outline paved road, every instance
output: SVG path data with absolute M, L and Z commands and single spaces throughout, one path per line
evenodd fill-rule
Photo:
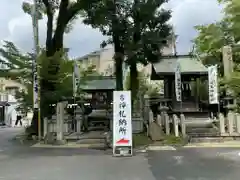
M 148 154 L 148 160 L 150 167 L 150 169 L 154 176 L 158 180 L 219 180 L 239 180 L 240 174 L 240 157 L 239 155 L 240 149 L 212 148 L 206 149 L 200 148 L 198 149 L 184 149 L 176 151 L 160 152 L 152 152 Z
M 23 147 L 8 140 L 20 131 L 18 129 L 0 129 L 0 179 L 9 180 L 84 180 L 239 180 L 240 174 L 240 157 L 239 155 L 240 149 L 194 149 L 182 149 L 175 151 L 168 151 L 150 152 L 146 154 L 139 154 L 131 158 L 116 158 L 112 157 L 110 152 L 104 151 L 81 149 L 43 149 Z

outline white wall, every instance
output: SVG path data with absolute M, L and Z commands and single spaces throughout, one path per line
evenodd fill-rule
M 5 115 L 5 121 L 6 125 L 13 127 L 15 124 L 17 113 L 16 109 L 18 105 L 17 102 L 17 101 L 13 95 L 8 95 L 8 103 L 11 105 L 4 108 L 6 108 Z
M 109 76 L 107 75 L 112 75 L 114 72 L 114 62 L 113 58 L 114 54 L 114 48 L 110 47 L 107 49 L 105 49 L 101 52 L 100 57 L 100 65 L 98 69 L 100 74 L 103 74 Z
M 6 111 L 5 118 L 6 125 L 13 127 L 15 125 L 17 113 L 16 108 L 17 108 L 17 104 L 11 104 L 10 106 L 6 107 Z

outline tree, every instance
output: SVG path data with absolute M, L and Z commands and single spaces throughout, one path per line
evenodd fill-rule
M 222 47 L 225 45 L 229 45 L 234 44 L 234 42 L 231 34 L 229 33 L 228 24 L 224 22 L 219 22 L 217 23 L 212 23 L 214 24 L 196 26 L 196 28 L 198 32 L 198 36 L 194 39 L 195 49 L 195 53 L 200 56 L 200 57 L 202 61 L 205 65 L 211 65 L 218 64 L 220 68 L 221 75 L 223 74 L 222 53 Z
M 150 97 L 157 97 L 159 94 L 163 89 L 163 84 L 159 82 L 150 83 L 152 82 L 148 81 L 149 77 L 145 75 L 143 71 L 140 71 L 139 73 L 138 71 L 139 88 L 140 95 L 143 96 L 146 94 L 147 95 Z M 125 83 L 126 88 L 129 90 L 130 90 L 131 86 L 130 73 L 128 73 L 127 76 Z
M 102 43 L 102 46 L 112 43 L 114 46 L 115 56 L 114 54 L 115 65 L 116 87 L 117 90 L 123 90 L 123 85 L 122 80 L 123 82 L 122 66 L 124 59 L 124 41 L 128 38 L 126 35 L 127 18 L 127 14 L 126 9 L 129 9 L 130 1 L 114 0 L 85 0 L 90 2 L 89 4 L 85 3 L 85 7 L 84 5 L 83 8 L 85 12 L 85 16 L 84 23 L 90 25 L 94 28 L 99 28 L 103 35 L 109 36 L 110 38 Z
M 69 59 L 65 52 L 60 52 L 54 55 L 51 60 L 51 65 L 48 56 L 47 58 L 44 49 L 37 60 L 40 67 L 40 79 L 46 79 L 51 82 L 54 86 L 54 88 L 50 88 L 42 92 L 42 102 L 44 105 L 42 111 L 44 117 L 51 116 L 54 111 L 52 111 L 50 104 L 54 104 L 58 102 L 63 98 L 67 98 L 72 97 L 73 91 L 72 73 L 73 65 L 73 61 Z M 3 46 L 0 50 L 1 57 L 0 62 L 6 66 L 6 70 L 0 72 L 0 77 L 7 77 L 22 84 L 26 87 L 26 90 L 21 90 L 17 91 L 15 97 L 19 103 L 18 109 L 25 113 L 33 109 L 33 98 L 32 69 L 32 54 L 28 53 L 24 54 L 19 49 L 13 42 L 5 41 Z M 80 67 L 81 84 L 84 84 L 88 79 L 90 75 L 98 76 L 95 71 L 94 66 L 89 66 L 86 70 Z M 53 75 L 51 72 L 51 68 L 55 68 L 53 62 L 60 65 L 58 74 Z M 37 133 L 38 128 L 38 124 L 35 117 L 33 118 L 32 125 L 33 132 Z M 82 93 L 80 90 L 78 93 Z
M 240 4 L 238 0 L 219 0 L 219 2 L 224 4 L 224 15 L 223 19 L 218 22 L 206 25 L 200 25 L 195 27 L 198 32 L 198 36 L 194 39 L 195 53 L 200 57 L 204 64 L 208 65 L 215 64 L 219 64 L 221 76 L 223 74 L 222 57 L 222 47 L 225 45 L 233 45 L 233 58 L 235 62 L 240 62 L 239 50 L 239 46 L 236 46 L 240 39 L 240 35 L 239 31 L 240 27 L 240 19 L 239 14 L 240 8 Z
M 46 92 L 53 92 L 57 90 L 58 84 L 61 80 L 56 78 L 60 78 L 58 75 L 60 72 L 61 61 L 55 58 L 60 57 L 64 54 L 62 53 L 63 47 L 63 41 L 64 33 L 67 29 L 67 25 L 76 17 L 81 9 L 81 0 L 78 0 L 73 2 L 69 0 L 37 0 L 37 19 L 41 19 L 45 13 L 47 17 L 47 29 L 46 34 L 45 51 L 44 53 L 48 62 L 49 60 L 48 67 L 44 70 L 48 71 L 48 75 L 52 78 L 51 81 L 47 79 L 43 78 L 40 79 L 40 96 L 41 102 L 40 106 L 41 112 L 41 118 L 42 120 L 45 114 L 44 110 L 47 105 L 43 104 L 49 101 L 45 99 Z M 31 10 L 32 12 L 32 5 L 25 2 L 23 5 L 23 10 L 28 14 L 32 15 Z M 37 121 L 37 111 L 34 111 L 33 121 Z M 54 29 L 54 18 L 56 16 L 56 26 Z M 33 26 L 37 26 L 36 25 L 33 20 Z
M 239 31 L 240 27 L 240 18 L 239 14 L 240 10 L 240 2 L 237 0 L 218 0 L 218 2 L 223 4 L 224 6 L 224 16 L 222 20 L 228 24 L 229 32 L 230 33 L 233 35 L 234 39 L 235 43 L 236 42 L 240 41 L 240 35 Z
M 42 20 L 46 14 L 46 9 L 44 5 L 41 0 L 38 0 L 36 6 L 37 6 L 36 11 L 37 9 L 37 20 Z M 28 2 L 23 2 L 22 4 L 22 8 L 25 13 L 29 15 L 33 18 L 33 11 L 32 13 L 33 7 L 34 5 L 32 3 Z M 77 16 L 74 16 L 69 22 L 66 26 L 65 29 L 65 33 L 69 33 L 72 30 L 73 26 L 74 23 L 77 18 Z M 55 3 L 54 7 L 54 11 L 59 10 L 59 6 L 57 4 L 61 3 L 60 2 L 59 0 L 55 0 L 54 5 Z M 56 19 L 53 19 L 55 26 L 56 29 L 57 23 Z M 70 3 L 72 3 L 75 1 L 70 1 Z
M 161 56 L 161 51 L 163 47 L 167 45 L 167 40 L 171 34 L 171 26 L 166 23 L 170 20 L 171 15 L 170 11 L 165 10 L 161 8 L 163 4 L 167 2 L 163 0 L 153 1 L 134 0 L 133 4 L 132 4 L 129 17 L 130 21 L 127 28 L 128 36 L 129 36 L 128 41 L 125 41 L 125 48 L 127 52 L 126 55 L 127 59 L 127 63 L 130 67 L 130 80 L 131 78 L 130 88 L 133 94 L 137 95 L 138 93 L 139 85 L 137 67 L 138 62 L 145 65 L 159 61 Z
M 122 64 L 126 56 L 127 60 L 127 63 L 130 67 L 132 82 L 137 82 L 137 69 L 136 67 L 137 63 L 141 63 L 145 65 L 149 62 L 152 62 L 159 59 L 160 51 L 163 46 L 166 45 L 166 40 L 170 33 L 170 27 L 166 23 L 170 17 L 170 12 L 163 9 L 159 10 L 163 3 L 168 2 L 165 0 L 152 1 L 134 0 L 136 1 L 121 0 L 107 1 L 99 0 L 91 4 L 90 8 L 85 8 L 86 14 L 85 23 L 91 25 L 95 28 L 99 28 L 103 35 L 110 36 L 109 40 L 103 43 L 103 45 L 109 44 L 114 44 L 115 52 L 115 65 L 117 89 L 122 90 Z M 133 90 L 138 88 L 138 84 L 135 84 L 135 87 L 130 88 Z
M 32 81 L 31 72 L 32 64 L 32 60 L 33 54 L 29 53 L 23 54 L 15 44 L 9 41 L 5 41 L 4 40 L 3 45 L 0 49 L 0 53 L 1 57 L 0 58 L 0 62 L 5 68 L 2 70 L 1 71 L 0 76 L 3 77 L 8 77 L 19 82 L 23 84 L 28 83 Z
M 240 90 L 239 86 L 240 82 L 238 76 L 239 76 L 240 68 L 239 69 L 240 56 L 239 52 L 240 48 L 239 44 L 240 38 L 240 18 L 239 14 L 240 10 L 240 1 L 236 0 L 217 0 L 224 5 L 224 16 L 219 22 L 208 25 L 197 26 L 198 35 L 194 41 L 196 54 L 198 54 L 202 61 L 207 65 L 218 64 L 220 68 L 220 82 L 219 80 L 220 88 L 220 93 L 225 92 L 226 88 L 231 89 L 234 95 L 237 100 L 238 106 L 240 101 L 238 99 L 239 94 Z M 234 72 L 230 80 L 226 80 L 222 78 L 223 74 L 222 51 L 222 47 L 226 45 L 232 46 L 233 54 L 233 59 L 235 67 L 234 68 Z

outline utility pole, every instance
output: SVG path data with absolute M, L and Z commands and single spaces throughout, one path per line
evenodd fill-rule
M 34 54 L 35 54 L 32 65 L 33 71 L 33 103 L 34 113 L 37 113 L 38 115 L 38 137 L 40 141 L 41 139 L 41 126 L 40 107 L 40 83 L 38 75 L 39 74 L 39 70 L 37 60 L 39 53 L 39 42 L 38 23 L 38 12 L 37 8 L 38 8 L 37 0 L 35 0 L 33 1 L 32 12 L 32 22 L 34 41 Z

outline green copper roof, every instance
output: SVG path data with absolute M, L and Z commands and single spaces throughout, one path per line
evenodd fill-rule
M 174 56 L 170 57 L 165 57 L 161 59 L 158 63 L 154 63 L 153 66 L 154 69 L 157 74 L 163 74 L 170 75 L 175 73 L 175 69 L 177 61 L 179 61 L 182 75 L 183 74 L 207 74 L 208 72 L 207 68 L 198 60 L 196 58 L 188 56 Z
M 104 79 L 90 80 L 88 81 L 82 85 L 80 85 L 80 88 L 84 90 L 114 90 L 116 86 L 116 80 L 113 78 L 108 78 Z

